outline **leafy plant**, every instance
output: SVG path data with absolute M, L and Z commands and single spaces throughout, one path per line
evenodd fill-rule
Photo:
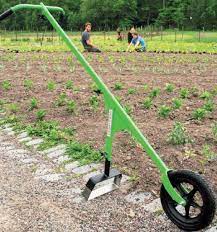
M 190 137 L 187 134 L 186 129 L 183 124 L 179 122 L 175 122 L 174 127 L 173 125 L 173 129 L 172 131 L 169 135 L 168 141 L 172 144 L 175 145 L 183 145 L 187 143 L 190 143 L 191 141 Z
M 173 84 L 171 84 L 167 83 L 165 89 L 168 93 L 172 93 L 174 91 L 175 87 Z
M 11 89 L 12 86 L 10 81 L 9 80 L 5 80 L 2 82 L 2 86 L 3 90 L 7 91 Z
M 68 89 L 72 90 L 73 88 L 73 84 L 72 80 L 68 80 L 66 83 L 66 87 L 65 85 L 66 89 Z
M 118 91 L 116 90 L 122 90 L 123 88 L 123 84 L 119 82 L 117 82 L 116 84 L 115 82 L 114 90 Z
M 47 89 L 50 91 L 52 91 L 56 89 L 56 83 L 53 81 L 48 81 L 47 85 Z
M 150 109 L 152 107 L 153 103 L 152 99 L 149 97 L 148 97 L 144 99 L 143 104 L 144 108 L 146 109 Z
M 204 91 L 200 96 L 201 100 L 202 99 L 208 100 L 212 98 L 212 94 L 210 92 L 206 91 Z
M 203 106 L 203 109 L 207 111 L 208 112 L 213 112 L 215 108 L 215 105 L 213 101 L 212 100 L 208 100 Z
M 136 93 L 136 89 L 132 88 L 129 88 L 128 90 L 128 94 L 131 95 L 135 94 Z
M 32 111 L 33 109 L 37 109 L 38 107 L 38 102 L 36 98 L 32 98 L 30 101 L 30 103 L 29 110 Z
M 171 108 L 167 106 L 163 105 L 164 106 L 161 106 L 158 112 L 159 116 L 163 118 L 167 118 L 171 112 Z
M 175 109 L 180 109 L 183 104 L 183 100 L 178 98 L 174 98 L 172 101 L 172 108 Z
M 81 164 L 89 164 L 95 162 L 99 162 L 102 158 L 101 154 L 97 151 L 96 151 L 89 145 L 85 144 L 81 144 L 77 142 L 72 142 L 68 144 L 67 148 L 67 152 L 66 152 L 69 157 L 73 159 L 71 160 L 76 160 L 80 161 Z
M 217 154 L 216 154 L 213 152 L 208 144 L 205 144 L 202 149 L 202 153 L 205 157 L 206 160 L 209 160 L 217 156 Z
M 89 100 L 90 104 L 95 111 L 99 106 L 99 101 L 96 95 L 92 95 L 94 96 L 91 96 Z
M 39 109 L 36 113 L 36 120 L 41 121 L 45 118 L 46 114 L 46 110 L 42 109 L 40 111 Z
M 102 92 L 97 86 L 94 82 L 91 86 L 91 90 L 95 93 L 99 95 L 99 94 L 103 93 Z
M 217 122 L 215 122 L 212 127 L 212 132 L 215 139 L 217 142 Z
M 185 99 L 189 97 L 190 93 L 190 91 L 186 88 L 182 88 L 180 92 L 180 97 L 183 99 Z
M 193 119 L 197 120 L 201 120 L 205 118 L 207 115 L 207 111 L 203 108 L 199 108 L 194 111 L 193 112 L 192 117 L 193 115 Z
M 158 88 L 154 88 L 149 95 L 149 97 L 153 99 L 154 98 L 158 96 L 159 94 L 160 96 L 160 89 Z
M 71 100 L 70 100 L 68 101 L 67 102 L 67 110 L 70 114 L 71 113 L 75 112 L 76 105 L 75 101 Z
M 25 79 L 24 82 L 24 86 L 26 90 L 31 90 L 33 87 L 33 81 L 29 79 Z
M 67 97 L 66 93 L 61 93 L 58 97 L 56 101 L 55 102 L 55 106 L 57 107 L 61 106 L 65 106 L 67 101 Z
M 148 84 L 144 84 L 143 89 L 145 90 L 143 91 L 147 91 L 149 87 Z
M 8 105 L 8 110 L 12 113 L 17 113 L 19 111 L 19 107 L 18 104 L 14 103 L 12 103 Z

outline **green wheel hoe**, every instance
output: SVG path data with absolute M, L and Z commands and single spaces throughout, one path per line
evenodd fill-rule
M 50 12 L 58 11 L 64 14 L 64 10 L 59 7 L 45 6 L 42 2 L 40 5 L 20 4 L 12 7 L 1 15 L 0 16 L 0 21 L 18 11 L 25 10 L 37 10 L 44 14 L 53 27 L 61 37 L 73 54 L 78 60 L 96 84 L 103 94 L 105 104 L 108 114 L 108 126 L 105 144 L 105 150 L 103 154 L 105 159 L 105 166 L 104 173 L 90 178 L 86 185 L 84 192 L 84 196 L 89 200 L 118 188 L 120 184 L 122 176 L 120 172 L 115 169 L 111 169 L 112 153 L 112 145 L 115 133 L 122 131 L 128 131 L 131 135 L 142 147 L 146 153 L 152 160 L 160 171 L 161 175 L 162 184 L 160 196 L 162 205 L 165 212 L 172 222 L 185 231 L 193 231 L 200 230 L 210 225 L 214 217 L 216 208 L 214 193 L 205 180 L 199 175 L 193 172 L 186 170 L 175 171 L 168 168 L 138 128 L 101 79 L 87 61 L 51 14 Z

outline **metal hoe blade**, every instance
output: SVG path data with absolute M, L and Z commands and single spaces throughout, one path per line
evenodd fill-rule
M 114 169 L 113 168 L 110 172 L 109 176 L 106 176 L 104 173 L 90 178 L 86 185 L 86 187 L 84 191 L 83 190 L 83 195 L 86 199 L 87 200 L 91 200 L 98 197 L 115 190 L 119 188 L 120 186 L 122 175 L 118 170 Z

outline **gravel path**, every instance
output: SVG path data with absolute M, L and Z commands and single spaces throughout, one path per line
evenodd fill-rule
M 4 132 L 0 132 L 0 174 L 1 178 L 0 185 L 0 231 L 4 232 L 43 231 L 54 231 L 75 232 L 79 231 L 90 232 L 107 231 L 146 232 L 158 231 L 177 232 L 179 231 L 164 215 L 161 209 L 155 209 L 155 205 L 159 206 L 159 200 L 152 198 L 151 193 L 139 194 L 134 193 L 128 194 L 129 184 L 127 181 L 119 190 L 101 197 L 92 201 L 86 202 L 81 195 L 82 188 L 85 184 L 86 177 L 77 176 L 62 172 L 58 173 L 54 164 L 35 151 L 31 152 L 18 143 L 14 137 L 6 136 Z M 143 203 L 147 200 L 147 204 Z M 217 231 L 215 227 L 213 231 Z

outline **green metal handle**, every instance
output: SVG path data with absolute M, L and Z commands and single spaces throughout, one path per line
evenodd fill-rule
M 11 9 L 14 13 L 15 12 L 22 10 L 43 10 L 43 7 L 40 5 L 24 4 L 19 4 L 13 7 L 11 7 Z M 50 11 L 54 11 L 52 12 L 58 11 L 64 14 L 65 14 L 65 11 L 60 7 L 50 6 L 46 6 L 46 8 Z

